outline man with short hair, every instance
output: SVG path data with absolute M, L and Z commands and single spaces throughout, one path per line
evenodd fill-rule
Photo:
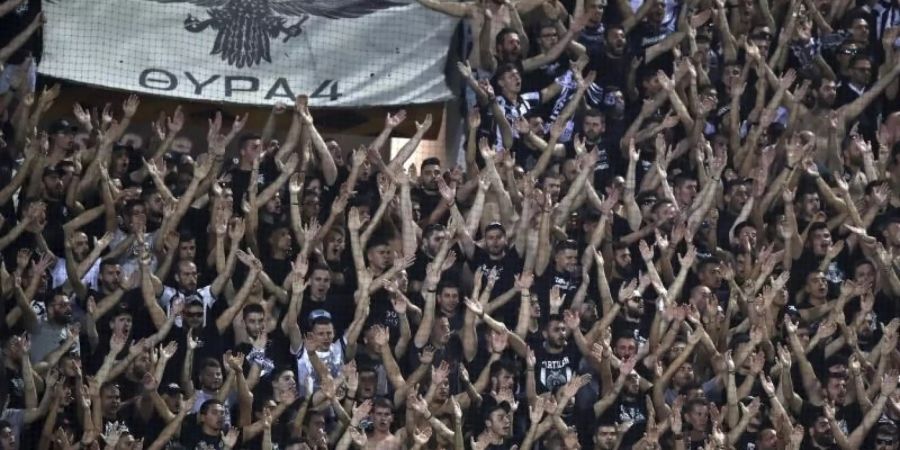
M 482 407 L 483 427 L 483 431 L 477 435 L 476 442 L 479 444 L 486 443 L 486 448 L 503 448 L 507 449 L 517 443 L 513 437 L 512 420 L 512 409 L 509 403 L 505 401 L 498 402 L 491 396 L 486 396 Z
M 420 224 L 424 227 L 431 224 L 441 223 L 445 223 L 449 213 L 449 208 L 453 205 L 442 198 L 439 188 L 439 183 L 444 180 L 439 180 L 442 176 L 441 160 L 435 157 L 429 157 L 424 160 L 421 165 L 419 181 L 419 186 L 413 189 L 411 194 L 418 200 L 420 207 L 421 220 Z
M 307 318 L 311 312 L 318 309 L 328 311 L 331 315 L 335 333 L 342 336 L 353 319 L 354 305 L 352 296 L 334 293 L 332 274 L 328 267 L 320 264 L 313 264 L 309 269 L 308 281 L 309 285 L 304 294 L 304 300 L 299 315 Z
M 543 340 L 543 345 L 534 349 L 537 388 L 539 392 L 552 391 L 568 383 L 576 374 L 582 355 L 574 340 L 567 339 L 569 331 L 562 315 L 556 314 L 550 314 L 542 332 Z
M 68 296 L 60 291 L 54 291 L 46 305 L 46 319 L 42 320 L 38 319 L 32 308 L 21 308 L 25 316 L 33 316 L 32 321 L 26 319 L 26 323 L 32 322 L 37 324 L 32 328 L 30 360 L 34 363 L 38 363 L 59 346 L 61 342 L 66 340 L 70 331 L 68 326 L 73 323 L 74 319 L 71 302 Z M 80 348 L 76 343 L 75 348 Z
M 345 361 L 345 355 L 355 353 L 355 347 L 361 333 L 366 317 L 355 316 L 346 333 L 336 338 L 331 314 L 327 310 L 319 309 L 312 311 L 306 319 L 308 324 L 308 330 L 305 335 L 301 333 L 298 321 L 299 309 L 292 298 L 290 307 L 281 324 L 282 330 L 288 335 L 290 342 L 290 351 L 297 359 L 297 371 L 298 393 L 302 396 L 311 395 L 321 387 L 321 380 L 319 375 L 313 367 L 308 354 L 309 351 L 315 351 L 318 358 L 325 365 L 332 377 L 337 377 Z
M 605 422 L 601 422 L 596 428 L 593 436 L 594 450 L 615 450 L 618 437 L 618 431 L 615 423 Z
M 426 275 L 426 271 L 427 265 L 433 261 L 442 243 L 450 237 L 445 226 L 439 223 L 435 223 L 427 226 L 422 230 L 422 236 L 421 243 L 416 253 L 415 260 L 413 264 L 408 271 L 410 286 L 410 290 L 414 292 L 419 292 Z
M 400 445 L 398 439 L 392 434 L 391 429 L 394 419 L 392 402 L 388 399 L 383 397 L 376 397 L 373 401 L 370 415 L 372 420 L 373 428 L 368 439 L 369 445 L 374 445 L 380 448 L 383 446 Z
M 242 215 L 242 203 L 249 188 L 251 182 L 264 184 L 266 179 L 270 179 L 271 173 L 263 173 L 262 169 L 264 165 L 260 164 L 260 172 L 257 180 L 250 180 L 253 164 L 255 160 L 263 157 L 265 152 L 261 136 L 256 134 L 245 134 L 238 139 L 238 157 L 235 161 L 235 166 L 229 171 L 231 176 L 231 186 L 234 204 L 233 209 L 235 214 Z
M 438 285 L 436 295 L 437 293 L 436 306 L 439 314 L 448 320 L 450 330 L 454 332 L 460 331 L 463 325 L 465 308 L 461 306 L 462 299 L 460 286 L 454 281 L 448 280 L 442 280 Z
M 699 184 L 696 177 L 683 172 L 674 176 L 674 185 L 673 194 L 680 210 L 685 211 L 689 210 L 692 204 L 693 204 L 698 193 Z
M 513 287 L 515 278 L 522 270 L 523 261 L 516 249 L 509 246 L 507 240 L 506 230 L 502 224 L 495 222 L 486 226 L 484 232 L 483 247 L 477 246 L 465 230 L 461 230 L 459 234 L 461 248 L 466 257 L 469 267 L 475 272 L 480 269 L 485 278 L 493 271 L 499 276 L 491 292 L 491 298 L 495 298 Z M 501 321 L 510 326 L 517 320 L 516 307 L 510 301 L 493 314 Z
M 197 413 L 184 421 L 184 428 L 182 432 L 180 441 L 185 448 L 200 448 L 221 449 L 225 448 L 223 440 L 223 432 L 227 429 L 226 422 L 228 412 L 223 402 L 215 399 L 208 399 L 201 404 Z
M 542 311 L 548 311 L 552 314 L 557 314 L 568 308 L 580 284 L 578 278 L 580 278 L 577 241 L 571 240 L 565 240 L 557 243 L 553 251 L 551 263 L 543 273 L 535 279 L 533 293 L 537 296 Z M 558 289 L 559 296 L 564 300 L 558 310 L 552 309 L 550 301 L 551 293 L 554 288 Z
M 597 162 L 594 168 L 593 184 L 596 188 L 603 185 L 604 181 L 612 179 L 617 173 L 621 172 L 621 153 L 612 146 L 612 141 L 605 138 L 607 130 L 606 115 L 600 109 L 588 108 L 585 112 L 581 124 L 581 136 L 584 140 L 585 148 L 589 151 L 597 149 Z M 566 152 L 567 156 L 575 156 L 573 141 L 569 141 Z M 606 0 L 593 0 L 597 2 Z

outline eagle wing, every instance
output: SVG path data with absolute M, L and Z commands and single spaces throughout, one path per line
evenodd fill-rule
M 269 5 L 272 10 L 282 15 L 302 16 L 307 14 L 331 19 L 348 18 L 355 18 L 370 14 L 379 10 L 408 4 L 404 2 L 391 0 L 270 0 Z M 195 2 L 212 0 L 192 0 Z
M 212 8 L 221 7 L 227 4 L 231 0 L 147 0 L 159 3 L 189 3 L 201 7 L 210 7 Z

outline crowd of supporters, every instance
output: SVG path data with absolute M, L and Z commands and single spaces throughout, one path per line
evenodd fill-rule
M 468 107 L 460 162 L 433 157 L 408 165 L 433 120 L 392 111 L 372 144 L 353 149 L 320 134 L 305 97 L 273 106 L 262 130 L 247 129 L 247 115 L 225 120 L 222 113 L 193 125 L 179 107 L 161 114 L 140 149 L 121 141 L 141 103 L 136 95 L 117 105 L 92 97 L 64 107 L 68 117 L 46 117 L 61 91 L 37 80 L 42 19 L 39 0 L 2 0 L 0 4 L 0 319 L 0 449 L 367 449 L 838 450 L 900 449 L 900 101 L 900 0 L 429 0 L 417 2 L 464 24 L 470 51 L 456 68 L 466 84 L 458 93 Z M 209 128 L 206 140 L 190 155 L 172 146 L 186 126 Z M 416 133 L 391 159 L 383 156 L 395 128 L 415 120 Z

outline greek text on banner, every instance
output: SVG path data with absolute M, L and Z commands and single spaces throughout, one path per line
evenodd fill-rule
M 393 105 L 444 101 L 451 96 L 443 78 L 445 61 L 455 21 L 408 0 L 58 0 L 45 2 L 45 54 L 38 70 L 45 75 L 103 87 L 190 99 L 270 106 L 278 100 L 291 102 L 296 95 L 308 94 L 314 107 L 336 107 Z

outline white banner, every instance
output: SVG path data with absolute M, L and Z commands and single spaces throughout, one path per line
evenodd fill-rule
M 395 105 L 441 101 L 451 97 L 444 80 L 444 64 L 455 22 L 444 15 L 426 10 L 412 0 L 48 0 L 43 3 L 48 22 L 44 27 L 45 53 L 38 71 L 46 75 L 109 88 L 190 99 L 270 106 L 279 100 L 291 103 L 295 95 L 308 94 L 313 107 L 335 107 Z

